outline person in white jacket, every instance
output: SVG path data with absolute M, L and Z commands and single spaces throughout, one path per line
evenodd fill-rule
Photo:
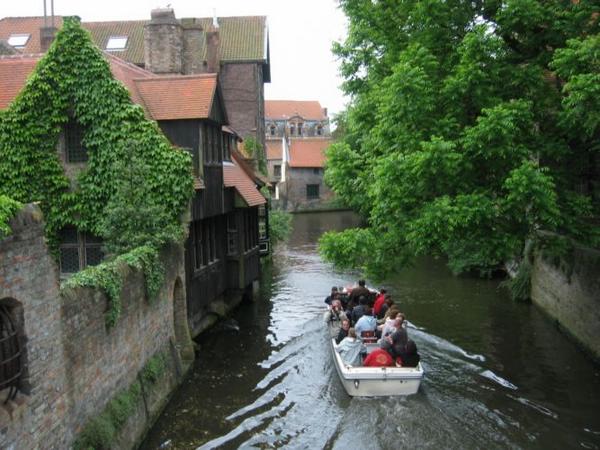
M 335 349 L 337 350 L 345 364 L 353 366 L 361 366 L 361 354 L 367 351 L 361 340 L 357 338 L 354 328 L 350 328 L 348 331 L 348 336 L 341 341 L 339 345 L 335 345 Z

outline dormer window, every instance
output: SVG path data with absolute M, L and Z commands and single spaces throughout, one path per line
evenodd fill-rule
M 8 39 L 8 44 L 16 48 L 24 48 L 26 45 L 30 37 L 30 34 L 12 34 Z
M 126 36 L 111 36 L 109 38 L 105 49 L 108 51 L 118 51 L 125 50 L 128 41 L 128 37 Z
M 88 153 L 82 142 L 83 136 L 83 131 L 81 125 L 71 118 L 65 126 L 65 140 L 66 162 L 69 163 L 77 163 L 86 162 L 88 159 Z

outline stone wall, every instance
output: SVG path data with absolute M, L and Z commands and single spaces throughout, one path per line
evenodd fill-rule
M 27 377 L 17 398 L 0 408 L 0 448 L 20 449 L 43 448 L 69 448 L 91 419 L 96 418 L 116 395 L 137 383 L 142 389 L 135 411 L 118 434 L 114 448 L 130 448 L 138 443 L 160 411 L 193 359 L 193 351 L 187 326 L 184 284 L 183 250 L 182 246 L 171 246 L 162 252 L 161 259 L 166 269 L 165 281 L 157 299 L 150 303 L 146 298 L 143 274 L 125 265 L 118 269 L 124 278 L 121 316 L 114 327 L 106 329 L 107 297 L 96 289 L 79 287 L 59 290 L 59 276 L 56 264 L 49 254 L 44 240 L 42 215 L 37 207 L 29 204 L 11 223 L 13 234 L 0 242 L 0 302 L 18 302 L 22 307 L 24 319 L 24 344 L 26 349 Z M 165 368 L 158 383 L 150 383 L 141 377 L 149 360 L 157 355 L 164 356 Z
M 559 327 L 578 342 L 587 351 L 596 359 L 600 361 L 600 251 L 576 246 L 568 259 L 568 263 L 558 266 L 549 261 L 539 254 L 535 258 L 532 273 L 532 288 L 531 295 L 532 301 L 556 321 Z
M 285 193 L 285 199 L 282 205 L 285 210 L 294 211 L 317 209 L 333 198 L 333 193 L 330 188 L 326 185 L 323 178 L 325 171 L 321 168 L 316 174 L 312 168 L 288 168 L 287 178 Z M 307 199 L 307 184 L 315 184 L 319 185 L 319 199 Z

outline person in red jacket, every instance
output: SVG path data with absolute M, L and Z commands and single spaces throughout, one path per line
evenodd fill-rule
M 373 311 L 376 317 L 379 317 L 380 312 L 381 308 L 385 301 L 385 298 L 386 290 L 382 288 L 377 296 L 373 307 Z
M 368 367 L 388 367 L 394 365 L 394 361 L 391 355 L 385 350 L 381 348 L 377 348 L 370 353 L 368 355 L 363 362 L 363 366 Z

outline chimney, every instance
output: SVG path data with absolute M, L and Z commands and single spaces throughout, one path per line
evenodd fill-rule
M 180 74 L 183 70 L 183 33 L 182 26 L 176 18 L 172 8 L 158 8 L 151 11 L 151 21 L 144 28 L 144 56 L 145 68 L 152 72 L 160 74 Z
M 217 19 L 215 15 L 212 25 L 211 25 L 206 32 L 206 53 L 207 73 L 218 73 L 220 69 L 220 57 L 219 53 L 220 47 L 220 43 L 219 28 Z
M 323 113 L 326 118 L 327 116 L 328 110 L 325 106 L 324 108 L 321 109 L 323 109 Z
M 199 19 L 193 18 L 182 18 L 181 22 L 183 30 L 183 74 L 192 74 L 201 73 L 203 70 L 203 60 L 201 50 L 204 36 L 203 35 L 203 29 Z
M 54 0 L 51 0 L 51 21 L 52 22 L 48 23 L 47 9 L 47 2 L 48 1 L 44 0 L 44 26 L 40 28 L 40 48 L 42 53 L 45 53 L 49 48 L 54 39 L 57 29 L 55 26 L 54 9 Z

